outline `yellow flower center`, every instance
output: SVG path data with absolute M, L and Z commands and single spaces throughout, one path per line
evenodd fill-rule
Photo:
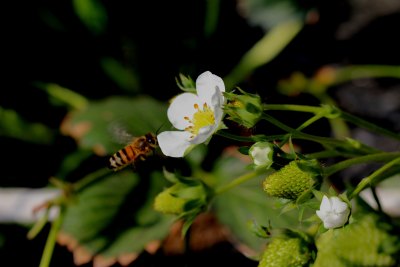
M 185 128 L 185 130 L 190 132 L 191 133 L 192 133 L 191 139 L 192 138 L 197 135 L 200 129 L 206 126 L 209 126 L 214 124 L 215 122 L 214 113 L 206 103 L 203 104 L 203 108 L 202 110 L 200 109 L 198 104 L 194 104 L 195 111 L 196 110 L 197 110 L 193 115 L 192 119 L 191 120 L 188 116 L 183 118 L 193 125 L 191 125 Z

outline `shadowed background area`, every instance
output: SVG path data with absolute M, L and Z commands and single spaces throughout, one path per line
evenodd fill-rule
M 164 113 L 168 99 L 180 92 L 175 80 L 181 73 L 195 78 L 201 73 L 208 70 L 250 92 L 259 94 L 265 102 L 317 105 L 321 103 L 332 104 L 395 132 L 400 132 L 400 52 L 400 40 L 395 36 L 400 22 L 400 4 L 395 0 L 281 1 L 282 5 L 273 0 L 112 1 L 90 0 L 69 1 L 29 1 L 5 3 L 2 9 L 2 87 L 0 91 L 0 146 L 3 153 L 1 164 L 0 187 L 8 188 L 17 187 L 40 188 L 48 186 L 50 176 L 72 182 L 107 164 L 107 155 L 120 146 L 105 140 L 102 131 L 115 121 L 124 123 L 137 134 L 142 134 L 143 129 L 156 130 L 167 121 Z M 47 225 L 34 241 L 26 238 L 27 226 L 7 222 L 0 224 L 0 257 L 2 266 L 38 266 L 49 229 Z M 215 258 L 225 259 L 222 264 L 233 266 L 257 266 L 255 262 L 238 253 L 227 241 L 202 251 L 182 256 L 143 253 L 131 266 L 190 266 L 219 265 Z M 298 19 L 305 23 L 283 49 L 264 64 L 244 66 L 240 78 L 235 69 L 243 58 L 264 35 L 282 23 Z M 356 128 L 350 128 L 353 138 L 359 138 L 368 144 L 388 150 L 399 150 L 399 144 L 380 138 Z M 51 266 L 73 266 L 72 254 L 64 247 L 56 246 Z M 203 165 L 209 166 L 223 146 L 216 138 Z M 332 135 L 328 122 L 311 125 L 309 130 L 322 135 Z M 305 118 L 301 114 L 291 117 L 292 126 L 299 124 Z M 95 117 L 91 130 L 86 130 L 81 122 Z M 90 113 L 80 116 L 73 113 L 87 107 L 90 101 Z M 350 180 L 356 175 L 349 171 L 343 175 Z M 354 170 L 359 176 L 371 170 Z M 302 143 L 305 151 L 315 149 Z M 255 131 L 265 130 L 261 124 Z M 332 72 L 337 80 L 330 80 Z M 270 135 L 277 129 L 269 129 Z

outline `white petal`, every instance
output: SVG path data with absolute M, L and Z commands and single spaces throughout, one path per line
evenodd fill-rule
M 202 106 L 201 102 L 198 96 L 194 94 L 190 93 L 184 93 L 175 97 L 172 102 L 168 109 L 167 115 L 169 120 L 176 129 L 182 130 L 190 125 L 188 121 L 183 118 L 185 117 L 192 118 L 194 113 L 196 112 L 195 107 L 194 109 L 194 104 L 199 104 L 197 105 Z
M 269 164 L 271 161 L 269 157 L 269 153 L 270 154 L 272 150 L 271 147 L 267 146 L 256 146 L 251 149 L 250 150 L 250 154 L 252 158 L 255 165 L 259 165 L 260 166 L 265 164 Z
M 223 118 L 223 114 L 224 114 L 222 109 L 222 105 L 221 105 L 217 107 L 214 106 L 213 110 L 214 114 L 215 123 L 218 124 L 219 124 L 219 123 L 222 119 Z
M 167 131 L 160 133 L 157 137 L 157 138 L 160 148 L 164 155 L 171 157 L 183 157 L 187 148 L 192 144 L 188 141 L 188 140 L 190 136 L 190 133 L 185 131 Z
M 326 212 L 332 211 L 331 210 L 331 204 L 329 198 L 327 196 L 323 196 L 323 198 L 320 206 L 320 210 Z
M 324 221 L 327 216 L 327 213 L 323 211 L 319 210 L 317 210 L 316 213 L 319 218 L 323 221 Z
M 332 209 L 336 211 L 338 213 L 344 212 L 347 208 L 348 210 L 348 205 L 339 198 L 337 197 L 332 197 L 331 200 L 332 205 Z
M 205 142 L 214 132 L 216 128 L 216 125 L 210 125 L 212 126 L 208 126 L 200 128 L 198 133 L 190 142 L 193 144 L 199 144 Z
M 206 71 L 198 76 L 196 83 L 196 88 L 198 96 L 205 102 L 213 106 L 220 105 L 224 102 L 224 98 L 222 94 L 225 90 L 225 86 L 223 80 L 219 77 L 215 75 L 208 71 Z
M 346 223 L 348 218 L 347 217 L 335 214 L 329 214 L 329 216 L 325 218 L 324 223 L 324 227 L 327 229 L 337 228 L 342 226 Z

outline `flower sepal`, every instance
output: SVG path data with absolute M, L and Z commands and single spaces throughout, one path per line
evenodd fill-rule
M 196 88 L 195 83 L 191 77 L 190 76 L 186 76 L 180 73 L 179 75 L 179 79 L 178 77 L 175 78 L 177 86 L 183 91 L 192 93 L 196 93 Z
M 228 119 L 236 122 L 248 128 L 254 127 L 261 117 L 263 111 L 262 106 L 262 102 L 260 96 L 253 94 L 248 93 L 244 91 L 239 88 L 237 88 L 241 94 L 229 93 L 225 92 L 224 94 L 228 101 L 223 110 L 229 115 Z

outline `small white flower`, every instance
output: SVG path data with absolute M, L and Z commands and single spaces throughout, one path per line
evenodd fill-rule
M 249 150 L 249 154 L 252 159 L 254 164 L 256 168 L 268 168 L 272 165 L 273 161 L 273 147 L 271 143 L 267 142 L 256 142 Z
M 347 203 L 346 203 L 337 197 L 330 197 L 324 196 L 320 206 L 320 210 L 316 211 L 317 216 L 322 220 L 325 228 L 330 229 L 337 228 L 343 226 L 347 222 L 350 213 L 350 209 Z
M 166 156 L 175 157 L 183 157 L 188 149 L 193 146 L 207 141 L 219 127 L 223 116 L 223 111 L 222 107 L 225 101 L 223 94 L 225 87 L 223 79 L 207 71 L 198 76 L 196 83 L 197 94 L 191 93 L 184 93 L 179 95 L 174 98 L 167 112 L 168 118 L 172 124 L 178 131 L 167 131 L 160 133 L 157 137 L 160 148 Z

